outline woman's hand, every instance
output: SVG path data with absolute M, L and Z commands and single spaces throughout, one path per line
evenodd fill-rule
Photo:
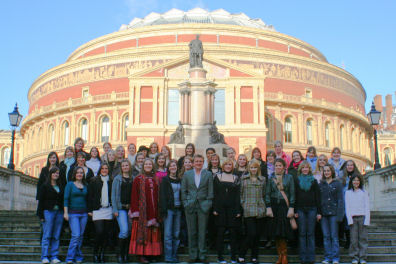
M 91 217 L 94 215 L 92 214 L 94 213 L 90 212 L 87 214 Z
M 266 215 L 269 217 L 273 218 L 274 217 L 273 212 L 271 207 L 269 207 L 268 209 L 267 207 Z
M 118 211 L 117 213 L 116 211 L 114 214 L 114 217 L 118 217 L 119 215 Z
M 69 220 L 69 216 L 68 213 L 65 212 L 64 214 L 64 218 L 67 222 Z
M 242 214 L 237 214 L 236 216 L 238 219 L 241 215 Z
M 295 213 L 294 216 L 294 218 L 298 218 L 298 213 Z
M 288 210 L 287 217 L 289 218 L 293 218 L 294 216 L 294 208 L 289 208 Z
M 215 211 L 213 211 L 213 215 L 217 216 L 219 214 Z
M 322 217 L 319 213 L 316 217 L 316 220 L 319 222 L 321 219 Z

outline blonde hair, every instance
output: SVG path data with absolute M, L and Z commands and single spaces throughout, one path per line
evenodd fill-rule
M 232 159 L 227 158 L 223 163 L 221 167 L 223 172 L 224 172 L 224 168 L 226 164 L 230 163 L 232 166 L 231 172 L 232 172 L 234 168 L 234 164 Z
M 307 167 L 309 168 L 309 173 L 307 174 L 312 174 L 312 168 L 310 164 L 307 160 L 305 160 L 301 162 L 298 168 L 298 175 L 302 174 L 301 173 L 302 168 Z
M 258 168 L 257 172 L 257 176 L 261 176 L 261 169 L 259 161 L 255 159 L 253 159 L 249 162 L 248 167 L 249 174 L 251 174 L 250 170 L 252 167 L 256 167 Z
M 318 156 L 316 163 L 316 167 L 314 173 L 315 174 L 322 172 L 320 171 L 319 160 L 322 156 L 323 157 L 325 158 L 325 162 L 328 163 L 328 157 L 326 155 L 322 154 Z

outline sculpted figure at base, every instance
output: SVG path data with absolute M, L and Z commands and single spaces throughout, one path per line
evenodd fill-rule
M 185 140 L 184 139 L 184 129 L 182 124 L 180 120 L 178 123 L 179 123 L 178 127 L 177 127 L 175 132 L 172 134 L 171 135 L 170 139 L 169 144 L 184 144 Z
M 196 35 L 196 39 L 192 40 L 189 44 L 190 52 L 190 68 L 203 68 L 202 62 L 203 58 L 203 47 L 202 42 L 199 38 L 199 35 Z
M 216 121 L 215 120 L 209 130 L 210 136 L 210 144 L 225 144 L 224 135 L 218 132 L 218 129 L 216 125 Z

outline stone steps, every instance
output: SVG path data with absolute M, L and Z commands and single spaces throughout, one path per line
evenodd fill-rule
M 41 250 L 39 238 L 40 236 L 40 224 L 35 212 L 15 212 L 0 211 L 0 263 L 40 263 L 40 254 Z M 387 213 L 373 213 L 372 218 L 372 224 L 369 228 L 369 238 L 368 261 L 371 263 L 396 263 L 396 213 Z M 260 247 L 260 262 L 265 263 L 273 263 L 277 258 L 275 248 L 267 249 Z M 67 250 L 70 233 L 65 233 L 61 236 L 60 258 L 64 260 Z M 292 263 L 299 263 L 298 251 L 297 248 L 289 248 L 289 261 Z M 87 262 L 92 260 L 92 246 L 84 246 L 83 251 Z M 345 262 L 350 263 L 350 258 L 347 250 L 341 247 L 341 262 Z M 107 262 L 116 262 L 115 250 L 107 252 Z M 181 249 L 179 255 L 181 261 L 188 261 L 187 248 Z M 319 263 L 323 258 L 323 248 L 316 248 L 316 261 Z M 214 250 L 209 250 L 208 259 L 211 262 L 217 262 L 217 256 Z M 92 245 L 88 241 L 86 245 Z

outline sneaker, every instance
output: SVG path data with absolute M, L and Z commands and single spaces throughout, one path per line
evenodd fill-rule
M 366 264 L 368 263 L 364 260 L 360 260 L 360 264 Z
M 51 264 L 61 263 L 61 261 L 60 260 L 56 258 L 57 259 L 53 259 L 51 262 Z
M 51 262 L 46 258 L 42 260 L 42 263 L 46 263 L 47 264 Z
M 333 259 L 332 264 L 339 264 L 339 261 L 338 260 L 334 260 Z
M 354 264 L 358 264 L 360 262 L 357 260 L 352 260 L 352 262 L 350 263 Z
M 329 261 L 328 260 L 324 260 L 320 263 L 325 264 L 329 264 Z

